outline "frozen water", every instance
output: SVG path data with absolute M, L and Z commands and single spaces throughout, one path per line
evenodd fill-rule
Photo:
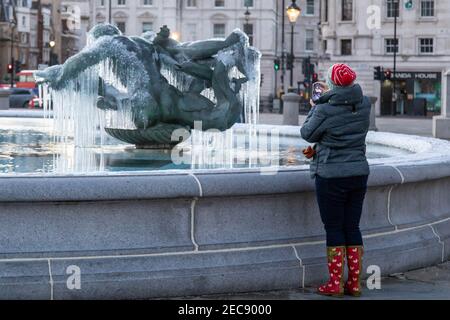
M 235 125 L 232 129 L 209 140 L 205 149 L 203 141 L 194 142 L 188 141 L 172 151 L 150 150 L 137 150 L 131 146 L 115 142 L 107 137 L 102 146 L 87 148 L 76 147 L 71 137 L 64 143 L 54 142 L 50 131 L 46 130 L 46 123 L 30 122 L 27 128 L 21 120 L 14 124 L 12 119 L 0 120 L 0 174 L 48 174 L 55 175 L 130 174 L 142 172 L 173 172 L 186 171 L 253 169 L 262 171 L 266 168 L 276 168 L 308 170 L 308 162 L 300 151 L 308 144 L 300 138 L 298 126 L 294 135 L 289 128 L 258 125 L 250 135 L 248 124 Z M 368 153 L 371 163 L 393 164 L 413 158 L 414 164 L 433 157 L 435 153 L 429 152 L 414 154 L 407 150 L 390 147 L 390 145 L 368 144 Z M 437 141 L 433 147 L 441 150 L 450 149 L 450 143 Z M 409 143 L 428 141 L 419 137 L 410 137 Z M 204 132 L 199 132 L 197 137 L 205 140 Z M 388 140 L 395 140 L 396 135 L 387 135 Z M 177 155 L 180 150 L 184 151 Z

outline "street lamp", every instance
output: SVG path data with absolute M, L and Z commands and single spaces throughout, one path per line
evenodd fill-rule
M 249 10 L 249 3 L 247 2 L 244 4 L 247 6 L 246 11 L 244 14 L 245 20 L 244 31 L 249 37 L 250 45 L 253 45 L 252 41 L 250 38 L 251 33 L 250 26 L 250 19 L 251 13 Z
M 293 79 L 294 69 L 294 36 L 295 26 L 298 19 L 301 13 L 301 10 L 296 3 L 296 0 L 293 0 L 290 6 L 286 9 L 286 13 L 291 24 L 291 52 L 289 60 L 290 60 L 290 67 L 291 71 L 290 80 L 290 88 L 293 88 L 294 83 Z
M 179 32 L 175 31 L 171 32 L 170 38 L 175 39 L 173 40 L 180 41 L 181 39 L 181 34 Z
M 16 22 L 14 19 L 14 17 L 11 17 L 10 21 L 11 35 L 11 63 L 12 67 L 11 78 L 11 90 L 14 86 L 15 67 L 14 50 L 14 30 L 16 26 Z
M 53 66 L 55 64 L 54 51 L 53 52 L 55 45 L 56 47 L 56 42 L 53 40 L 52 39 L 49 43 L 50 51 L 50 63 L 49 61 L 50 66 Z
M 112 24 L 112 0 L 109 0 L 108 15 L 109 24 Z

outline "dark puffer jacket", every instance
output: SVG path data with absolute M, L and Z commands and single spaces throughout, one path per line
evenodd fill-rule
M 366 156 L 366 138 L 370 124 L 371 105 L 369 99 L 364 96 L 360 86 L 356 84 L 349 87 L 339 87 L 324 94 L 320 99 L 318 103 L 310 112 L 301 129 L 302 138 L 311 143 L 316 143 L 315 147 L 316 153 L 311 163 L 311 175 L 313 179 L 317 175 L 325 178 L 334 178 L 369 175 L 370 171 Z

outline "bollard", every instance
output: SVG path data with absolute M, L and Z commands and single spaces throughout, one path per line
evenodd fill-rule
M 284 107 L 283 110 L 283 125 L 299 126 L 299 103 L 301 99 L 300 95 L 299 95 L 295 93 L 288 93 L 284 95 L 283 96 Z
M 281 108 L 281 104 L 280 99 L 274 99 L 273 102 L 273 107 L 272 112 L 275 113 L 279 113 L 279 112 Z
M 0 90 L 0 110 L 8 110 L 10 107 L 10 94 L 11 94 L 9 90 Z
M 378 99 L 377 97 L 370 97 L 371 106 L 370 125 L 369 130 L 372 131 L 378 131 L 378 129 L 376 126 L 376 107 L 375 105 Z
M 450 139 L 450 84 L 449 86 L 450 80 L 450 70 L 447 70 L 442 77 L 442 90 L 441 94 L 442 96 L 442 100 L 441 115 L 433 117 L 433 124 L 432 133 L 435 138 L 446 139 Z

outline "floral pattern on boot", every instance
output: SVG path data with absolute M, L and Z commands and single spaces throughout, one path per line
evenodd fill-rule
M 361 282 L 362 264 L 363 246 L 352 246 L 346 248 L 347 259 L 348 269 L 348 279 L 345 285 L 345 293 L 352 296 L 357 296 L 357 297 L 361 295 Z
M 323 285 L 318 288 L 317 293 L 322 295 L 333 296 L 343 296 L 344 292 L 343 284 L 344 265 L 345 259 L 345 247 L 328 247 L 327 249 L 328 267 L 330 279 L 327 283 Z

